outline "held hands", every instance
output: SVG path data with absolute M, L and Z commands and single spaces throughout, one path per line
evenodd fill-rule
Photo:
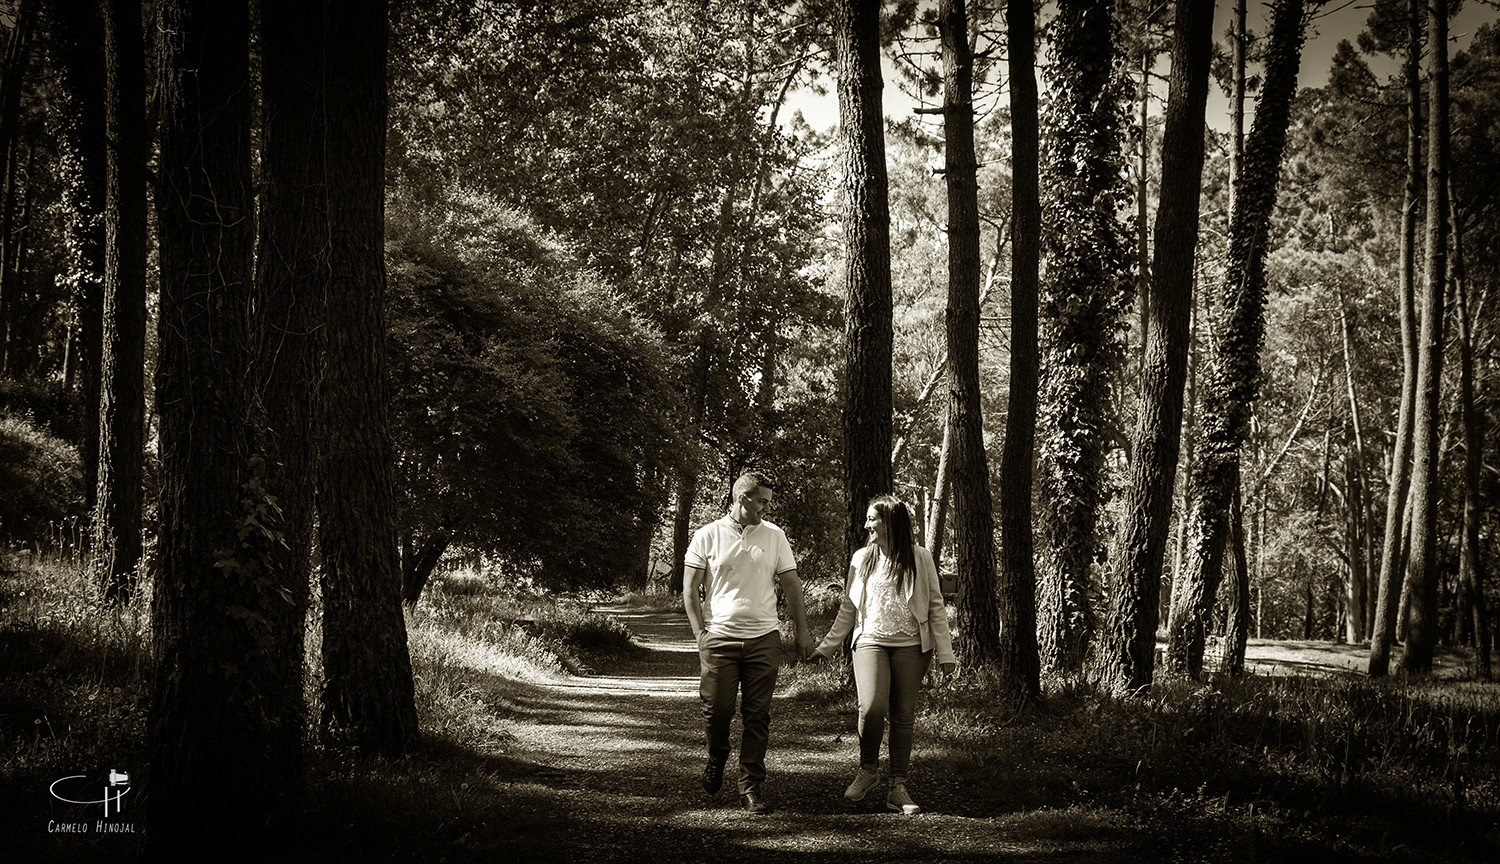
M 817 659 L 816 646 L 810 634 L 805 631 L 797 634 L 796 639 L 797 656 L 804 662 L 810 662 Z
M 952 682 L 955 677 L 956 667 L 956 663 L 940 663 L 941 677 L 940 685 L 946 685 Z

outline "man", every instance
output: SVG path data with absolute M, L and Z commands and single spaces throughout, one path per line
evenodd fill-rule
M 750 813 L 763 814 L 769 810 L 761 795 L 773 689 L 781 661 L 781 644 L 774 582 L 779 580 L 795 625 L 798 658 L 809 655 L 814 645 L 807 627 L 801 583 L 787 538 L 780 528 L 761 518 L 772 502 L 772 484 L 760 473 L 746 472 L 735 481 L 729 514 L 698 529 L 685 555 L 684 607 L 699 647 L 701 676 L 700 691 L 707 728 L 708 761 L 702 775 L 702 786 L 709 795 L 719 792 L 730 747 L 730 727 L 738 694 L 743 726 L 738 784 L 741 803 Z

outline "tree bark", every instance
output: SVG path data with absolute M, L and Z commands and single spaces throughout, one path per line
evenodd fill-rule
M 997 581 L 1000 625 L 997 671 L 1001 685 L 1016 702 L 1034 702 L 1040 695 L 1040 664 L 1036 632 L 1036 580 L 1032 526 L 1032 495 L 1039 373 L 1038 312 L 1040 237 L 1038 93 L 1035 75 L 1035 12 L 1029 0 L 1006 0 L 1006 18 L 1012 134 L 1012 174 L 1011 337 L 1006 425 L 1001 454 L 999 508 L 1000 555 Z
M 158 663 L 150 715 L 146 859 L 154 861 L 252 861 L 275 856 L 290 827 L 300 776 L 282 757 L 296 746 L 303 730 L 282 724 L 277 696 L 285 676 L 301 672 L 280 668 L 279 641 L 304 635 L 278 630 L 283 599 L 270 582 L 274 534 L 259 527 L 276 505 L 266 492 L 251 379 L 251 279 L 253 260 L 248 2 L 177 0 L 161 6 L 163 109 L 160 156 L 162 193 L 157 197 L 161 280 L 159 399 L 161 419 L 160 572 L 156 579 L 151 622 Z
M 1138 417 L 1123 516 L 1112 561 L 1111 607 L 1101 647 L 1101 678 L 1115 692 L 1136 692 L 1151 685 L 1159 614 L 1160 588 L 1180 445 L 1202 170 L 1213 13 L 1211 4 L 1179 3 L 1176 8 L 1170 85 L 1163 143 L 1162 193 L 1155 229 L 1155 257 L 1145 360 L 1142 370 Z
M 1265 82 L 1245 150 L 1245 160 L 1235 191 L 1235 208 L 1231 216 L 1229 265 L 1220 290 L 1221 307 L 1227 314 L 1205 390 L 1202 429 L 1197 447 L 1198 460 L 1190 485 L 1191 564 L 1182 582 L 1183 590 L 1174 597 L 1168 635 L 1167 664 L 1196 678 L 1201 675 L 1204 634 L 1222 575 L 1224 546 L 1228 532 L 1227 517 L 1239 471 L 1239 459 L 1256 393 L 1264 329 L 1265 263 L 1268 227 L 1274 204 L 1303 41 L 1302 0 L 1279 0 L 1273 10 Z
M 839 136 L 843 175 L 844 240 L 847 252 L 842 278 L 846 312 L 842 415 L 846 517 L 846 559 L 865 544 L 864 514 L 871 498 L 892 491 L 892 353 L 894 337 L 890 267 L 889 215 L 879 41 L 879 4 L 858 0 L 840 0 L 834 36 L 838 61 Z
M 141 0 L 108 0 L 103 4 L 106 60 L 106 134 L 116 144 L 108 150 L 105 204 L 105 268 L 103 288 L 103 333 L 100 369 L 100 407 L 98 491 L 93 521 L 95 577 L 107 602 L 124 603 L 133 594 L 142 550 L 142 482 L 145 431 L 144 388 L 148 222 L 146 165 L 151 141 L 145 123 L 145 58 Z
M 1237 478 L 1231 506 L 1230 525 L 1235 581 L 1235 589 L 1231 595 L 1227 614 L 1225 647 L 1227 671 L 1234 676 L 1243 676 L 1245 669 L 1245 657 L 1249 631 L 1249 582 L 1250 578 L 1244 524 L 1244 511 L 1241 488 Z
M 938 14 L 944 75 L 945 178 L 948 204 L 948 302 L 945 316 L 948 353 L 949 412 L 953 435 L 955 530 L 956 559 L 960 582 L 956 608 L 958 637 L 955 648 L 962 663 L 971 668 L 993 665 L 998 659 L 1000 622 L 996 596 L 994 532 L 995 528 L 983 431 L 978 358 L 981 265 L 977 173 L 973 124 L 972 63 L 964 0 L 940 0 Z
M 1048 279 L 1039 292 L 1044 359 L 1041 365 L 1042 472 L 1041 559 L 1038 605 L 1038 646 L 1043 667 L 1067 673 L 1080 673 L 1094 621 L 1089 596 L 1098 543 L 1097 520 L 1104 498 L 1103 471 L 1107 432 L 1112 419 L 1109 396 L 1127 354 L 1120 326 L 1129 309 L 1133 288 L 1132 232 L 1118 219 L 1128 197 L 1120 139 L 1125 121 L 1121 84 L 1114 76 L 1117 28 L 1111 3 L 1094 0 L 1068 0 L 1059 5 L 1048 74 L 1054 95 L 1049 117 L 1051 140 L 1041 171 L 1048 194 L 1043 202 Z
M 936 478 L 934 478 L 933 499 L 928 517 L 926 533 L 928 542 L 927 547 L 932 554 L 936 565 L 941 569 L 943 548 L 945 541 L 953 452 L 953 445 L 952 408 L 945 405 L 943 435 Z
M 327 163 L 329 262 L 326 352 L 318 478 L 319 545 L 322 553 L 323 655 L 324 675 L 322 726 L 325 738 L 345 748 L 395 756 L 410 746 L 418 735 L 413 682 L 405 628 L 392 480 L 393 447 L 389 424 L 384 339 L 384 177 L 388 24 L 386 0 L 360 4 L 330 3 L 327 7 L 324 87 L 327 99 L 324 130 L 327 152 L 339 156 Z
M 1125 121 L 1125 79 L 1115 74 L 1118 31 L 1112 4 L 1099 0 L 1071 0 L 1061 4 L 1053 28 L 1052 63 L 1047 70 L 1054 101 L 1049 114 L 1051 144 L 1044 155 L 1043 239 L 1047 257 L 1047 281 L 1040 289 L 1041 362 L 1041 572 L 1038 578 L 1037 640 L 1044 668 L 1079 674 L 1095 625 L 1091 599 L 1098 548 L 1098 515 L 1104 500 L 1104 456 L 1116 414 L 1109 402 L 1128 352 L 1122 327 L 1134 293 L 1134 232 L 1119 218 L 1130 196 L 1121 144 Z
M 262 99 L 262 143 L 259 230 L 255 294 L 261 322 L 256 346 L 257 394 L 264 411 L 266 468 L 264 487 L 279 505 L 265 524 L 281 538 L 271 549 L 273 582 L 286 601 L 278 607 L 281 629 L 298 637 L 281 641 L 279 666 L 287 671 L 278 694 L 283 724 L 300 732 L 307 726 L 304 690 L 305 639 L 312 574 L 311 560 L 316 482 L 315 423 L 319 376 L 320 345 L 328 279 L 328 200 L 325 189 L 323 92 L 324 6 L 323 0 L 262 0 L 259 13 Z M 301 765 L 302 749 L 295 745 L 284 757 L 289 764 Z
M 1454 239 L 1451 263 L 1459 324 L 1460 400 L 1465 448 L 1465 491 L 1460 559 L 1460 599 L 1455 631 L 1455 643 L 1473 645 L 1476 675 L 1482 679 L 1490 679 L 1492 671 L 1487 608 L 1484 593 L 1486 571 L 1480 532 L 1487 504 L 1482 487 L 1483 454 L 1485 445 L 1485 416 L 1476 406 L 1474 349 L 1476 341 L 1473 323 L 1477 316 L 1470 303 L 1463 253 L 1464 230 L 1458 216 L 1457 200 L 1452 191 L 1450 178 L 1449 201 Z
M 437 564 L 449 547 L 453 536 L 449 530 L 438 530 L 423 540 L 423 542 L 402 558 L 403 580 L 403 602 L 409 606 L 416 606 L 422 592 Z
M 1407 510 L 1411 467 L 1413 414 L 1417 389 L 1417 356 L 1415 298 L 1415 231 L 1421 203 L 1421 126 L 1422 107 L 1420 61 L 1422 49 L 1421 0 L 1409 0 L 1407 15 L 1407 52 L 1404 65 L 1404 77 L 1407 93 L 1407 123 L 1406 180 L 1401 225 L 1401 270 L 1398 292 L 1403 368 L 1401 399 L 1391 461 L 1381 562 L 1367 673 L 1374 678 L 1388 674 L 1391 649 L 1395 636 L 1405 570 L 1403 550 L 1407 535 L 1404 514 Z
M 1351 423 L 1355 446 L 1347 475 L 1349 519 L 1349 556 L 1351 577 L 1346 599 L 1350 606 L 1350 629 L 1348 635 L 1350 643 L 1357 643 L 1368 637 L 1370 627 L 1366 618 L 1371 560 L 1369 491 L 1366 480 L 1367 453 L 1364 439 L 1362 414 L 1355 387 L 1350 326 L 1345 299 L 1341 290 L 1339 298 L 1340 328 Z
M 1444 338 L 1444 306 L 1449 218 L 1447 174 L 1449 169 L 1449 80 L 1447 4 L 1429 7 L 1428 28 L 1429 84 L 1428 119 L 1426 255 L 1418 345 L 1417 398 L 1414 406 L 1413 437 L 1411 557 L 1407 577 L 1411 585 L 1408 634 L 1401 658 L 1401 670 L 1414 675 L 1429 675 L 1440 628 L 1437 591 L 1440 576 L 1437 559 L 1437 506 L 1441 493 L 1436 484 L 1441 452 L 1439 445 L 1441 386 Z

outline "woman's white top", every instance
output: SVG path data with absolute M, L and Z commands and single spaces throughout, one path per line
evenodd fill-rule
M 858 643 L 897 647 L 921 644 L 918 621 L 908 605 L 905 593 L 898 584 L 898 575 L 892 558 L 873 552 L 879 556 L 867 582 L 868 602 L 862 611 L 864 619 Z M 916 572 L 907 576 L 907 583 L 915 579 Z
M 934 561 L 929 551 L 920 546 L 913 546 L 916 568 L 915 578 L 907 579 L 904 592 L 896 593 L 917 625 L 919 641 L 923 652 L 933 651 L 939 663 L 955 663 L 947 614 Z M 844 594 L 834 621 L 817 650 L 822 656 L 833 657 L 843 640 L 852 630 L 855 644 L 860 644 L 865 634 L 865 628 L 870 621 L 874 597 L 867 584 L 874 579 L 874 573 L 868 581 L 860 576 L 863 557 L 875 550 L 870 545 L 857 550 L 850 563 Z

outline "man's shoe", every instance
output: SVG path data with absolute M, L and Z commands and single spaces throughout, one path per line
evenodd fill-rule
M 845 799 L 850 802 L 858 802 L 863 800 L 870 789 L 879 783 L 880 777 L 878 771 L 865 769 L 861 767 L 855 777 L 844 792 Z
M 707 794 L 717 794 L 721 788 L 723 779 L 724 763 L 710 759 L 704 769 L 701 778 L 702 787 Z
M 889 810 L 907 815 L 914 815 L 920 812 L 920 807 L 912 801 L 906 791 L 904 783 L 896 783 L 889 790 L 886 803 Z
M 770 812 L 770 808 L 762 798 L 757 788 L 752 788 L 740 795 L 741 802 L 745 810 L 752 814 L 759 815 L 763 815 Z

